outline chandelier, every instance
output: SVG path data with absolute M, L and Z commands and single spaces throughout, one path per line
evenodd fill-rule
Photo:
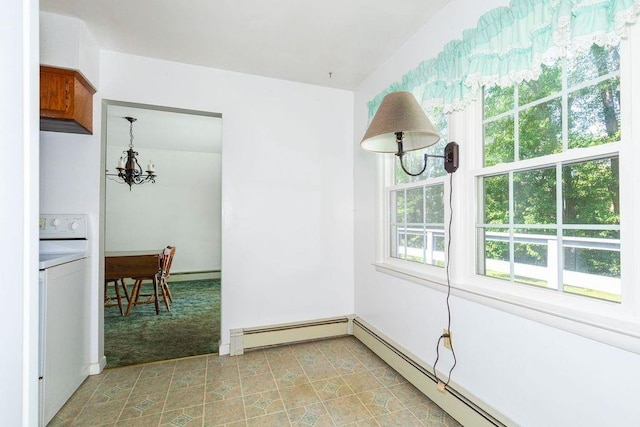
M 138 152 L 134 151 L 133 142 L 133 123 L 138 119 L 131 117 L 124 117 L 130 124 L 130 140 L 129 149 L 123 152 L 127 157 L 120 157 L 116 166 L 118 173 L 116 174 L 105 174 L 113 180 L 120 183 L 128 184 L 130 188 L 135 184 L 142 184 L 148 182 L 156 183 L 154 182 L 156 177 L 154 164 L 150 161 L 147 163 L 146 174 L 143 171 L 137 159 Z

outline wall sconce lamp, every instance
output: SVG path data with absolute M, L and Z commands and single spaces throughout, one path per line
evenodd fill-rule
M 406 152 L 421 149 L 437 143 L 441 138 L 412 94 L 408 92 L 394 92 L 386 95 L 368 128 L 361 142 L 361 148 L 370 151 L 384 153 L 394 153 L 399 157 L 401 166 L 405 173 L 411 176 L 419 176 L 426 170 L 428 158 L 433 157 L 443 158 L 445 170 L 450 174 L 457 170 L 459 161 L 458 157 L 459 145 L 454 142 L 449 142 L 444 149 L 444 155 L 440 156 L 424 154 L 424 165 L 421 171 L 417 173 L 412 173 L 407 170 L 403 162 L 403 157 Z

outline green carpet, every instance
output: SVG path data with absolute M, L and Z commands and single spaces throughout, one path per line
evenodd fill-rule
M 177 282 L 168 282 L 174 299 L 169 313 L 160 300 L 160 314 L 156 316 L 154 304 L 139 305 L 132 307 L 129 317 L 122 317 L 117 306 L 105 308 L 104 319 L 104 345 L 108 368 L 137 364 L 217 352 L 220 335 L 220 279 Z M 141 290 L 147 293 L 151 286 L 147 285 Z

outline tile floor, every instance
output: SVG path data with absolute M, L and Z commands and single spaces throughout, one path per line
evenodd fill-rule
M 354 337 L 343 337 L 252 351 L 240 356 L 205 355 L 163 362 L 105 370 L 102 374 L 89 377 L 48 425 L 50 426 L 255 426 L 460 426 L 457 422 L 422 394 Z

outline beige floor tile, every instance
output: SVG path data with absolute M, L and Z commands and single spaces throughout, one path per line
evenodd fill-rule
M 314 342 L 315 346 L 325 354 L 328 352 L 333 351 L 343 352 L 346 348 L 343 343 L 341 339 L 329 339 L 327 340 L 320 340 Z
M 114 424 L 117 420 L 126 402 L 124 399 L 122 400 L 112 400 L 105 402 L 95 403 L 86 405 L 74 420 L 72 424 L 79 426 L 96 426 L 108 424 Z
M 167 395 L 167 391 L 163 391 L 165 392 L 132 394 L 127 401 L 118 420 L 124 420 L 162 413 L 164 407 Z
M 380 388 L 378 389 L 368 390 L 357 395 L 360 400 L 374 417 L 403 409 L 405 409 L 405 407 L 399 399 L 395 395 L 385 388 Z
M 246 351 L 244 354 L 234 357 L 238 357 L 238 364 L 246 363 L 250 363 L 256 361 L 266 360 L 265 349 L 254 349 Z
M 139 376 L 143 369 L 143 366 L 129 366 L 125 367 L 110 369 L 105 369 L 101 375 L 104 376 L 102 384 L 107 383 L 117 383 L 125 381 L 136 380 Z
M 284 427 L 290 425 L 287 415 L 284 411 L 280 412 L 267 415 L 254 418 L 250 418 L 246 420 L 246 425 L 253 427 Z
M 224 356 L 210 355 L 108 370 L 99 375 L 89 377 L 53 419 L 49 427 L 64 426 L 153 426 L 164 425 L 173 427 L 221 425 L 235 427 L 252 425 L 277 426 L 310 426 L 321 427 L 337 425 L 359 427 L 384 425 L 456 427 L 461 426 L 355 338 L 344 337 L 323 341 L 309 342 L 248 352 L 242 356 Z
M 215 367 L 228 366 L 234 365 L 237 366 L 238 360 L 238 356 L 220 355 L 207 355 L 206 358 L 206 362 L 207 368 Z
M 310 382 L 306 374 L 296 361 L 296 363 L 288 368 L 283 369 L 278 371 L 273 371 L 274 378 L 276 382 L 277 388 L 283 388 L 292 386 L 296 385 L 307 384 Z
M 74 401 L 76 400 L 71 399 L 62 407 L 49 423 L 50 427 L 71 425 L 71 423 L 79 414 L 84 407 L 86 403 L 81 403 Z
M 377 380 L 377 379 L 372 373 L 368 371 L 356 373 L 355 374 L 343 375 L 344 379 L 354 391 L 356 394 L 365 391 L 369 390 L 383 387 L 383 384 Z
M 139 378 L 134 387 L 132 394 L 135 395 L 145 393 L 152 393 L 165 392 L 169 390 L 171 383 L 172 379 L 172 375 L 166 375 L 162 376 L 143 378 Z
M 111 381 L 103 381 L 87 402 L 88 404 L 103 403 L 115 400 L 126 400 L 129 396 L 134 387 L 137 380 L 135 379 L 122 379 L 117 382 L 115 380 Z
M 234 398 L 242 396 L 242 390 L 239 378 L 234 380 L 223 380 L 206 384 L 205 393 L 205 403 Z
M 267 373 L 271 373 L 271 369 L 265 357 L 258 359 L 240 361 L 238 365 L 238 369 L 240 377 L 253 376 Z
M 183 427 L 194 427 L 203 425 L 204 409 L 204 405 L 200 405 L 192 407 L 169 411 L 163 413 L 160 422 L 160 426 Z
M 320 403 L 320 399 L 311 385 L 312 384 L 303 384 L 290 387 L 279 389 L 280 394 L 283 400 L 286 409 L 288 410 L 317 403 Z
M 192 387 L 170 390 L 167 395 L 164 411 L 169 411 L 193 406 L 202 405 L 204 402 L 204 396 L 205 386 L 202 385 Z
M 266 373 L 243 377 L 241 379 L 242 392 L 245 396 L 263 392 L 271 390 L 275 390 L 277 388 L 275 380 L 271 371 Z
M 423 424 L 441 427 L 459 427 L 460 425 L 457 421 L 450 416 L 433 402 L 429 400 L 419 405 L 410 407 L 408 408 Z
M 161 414 L 156 414 L 137 418 L 132 418 L 119 421 L 114 425 L 117 427 L 156 427 L 160 424 Z
M 365 368 L 370 370 L 382 367 L 387 367 L 388 365 L 380 358 L 376 355 L 370 352 L 364 352 L 356 356 L 359 361 L 365 366 Z
M 293 353 L 298 357 L 299 355 L 311 352 L 319 351 L 318 346 L 317 348 L 316 342 L 312 341 L 308 341 L 310 342 L 304 342 L 290 345 L 290 348 Z
M 373 354 L 370 349 L 361 342 L 356 338 L 352 336 L 340 338 L 336 339 L 353 354 L 357 356 L 364 354 Z
M 290 351 L 287 354 L 280 357 L 267 357 L 267 362 L 268 362 L 272 372 L 281 371 L 287 369 L 294 369 L 298 367 L 301 367 L 300 364 L 294 355 Z
M 104 380 L 105 376 L 101 375 L 96 375 L 92 376 L 89 376 L 81 385 L 72 396 L 71 399 L 78 403 L 84 404 L 88 402 L 90 398 L 93 394 L 99 387 Z
M 411 407 L 418 406 L 424 404 L 430 403 L 432 401 L 429 399 L 416 388 L 408 382 L 388 387 L 387 387 L 397 398 L 403 402 L 406 407 Z
M 263 353 L 269 362 L 270 361 L 275 360 L 283 358 L 290 358 L 295 356 L 289 345 L 284 345 L 282 346 L 271 347 L 264 350 Z
M 155 363 L 144 365 L 140 374 L 140 378 L 149 378 L 165 376 L 169 375 L 173 375 L 175 367 L 175 361 L 167 361 L 163 362 Z
M 175 368 L 175 372 L 195 371 L 204 370 L 207 368 L 207 358 L 205 357 L 195 356 L 197 357 L 192 357 L 180 359 L 176 360 Z
M 355 395 L 348 396 L 324 402 L 324 405 L 336 425 L 343 425 L 366 419 L 372 418 L 372 416 L 365 407 Z
M 386 387 L 401 384 L 407 382 L 405 378 L 403 377 L 393 369 L 388 366 L 387 366 L 369 370 L 376 378 L 376 379 Z
M 201 369 L 185 370 L 181 371 L 177 369 L 175 370 L 172 381 L 170 386 L 170 390 L 192 387 L 206 384 L 206 368 Z
M 357 421 L 353 423 L 347 424 L 343 427 L 378 427 L 379 423 L 373 418 L 367 418 L 369 419 L 365 419 Z
M 207 382 L 216 382 L 222 380 L 239 380 L 240 376 L 239 371 L 237 365 L 224 365 L 222 366 L 208 366 L 206 373 L 206 378 Z
M 304 371 L 311 382 L 313 382 L 325 379 L 337 377 L 340 375 L 332 366 L 328 361 L 320 363 L 307 365 L 303 365 Z
M 301 366 L 305 367 L 313 365 L 328 363 L 328 359 L 324 356 L 320 350 L 315 349 L 304 352 L 298 353 L 297 352 L 296 357 Z
M 284 405 L 281 397 L 277 390 L 273 390 L 244 397 L 244 401 L 245 411 L 247 419 L 284 411 Z
M 346 357 L 338 357 L 330 361 L 331 364 L 337 372 L 341 375 L 346 375 L 366 371 L 367 369 L 364 365 L 357 360 L 354 356 L 350 355 Z
M 390 413 L 376 417 L 376 420 L 381 427 L 391 427 L 395 426 L 399 427 L 424 426 L 408 409 L 404 409 L 399 411 Z
M 353 390 L 348 385 L 341 376 L 329 379 L 313 382 L 312 385 L 314 389 L 322 401 L 329 400 L 354 394 Z
M 313 404 L 292 409 L 287 411 L 288 416 L 292 426 L 299 427 L 307 427 L 311 426 L 316 427 L 333 427 L 334 424 L 329 414 L 322 403 Z
M 204 426 L 218 426 L 244 420 L 246 419 L 243 400 L 242 396 L 237 398 L 218 401 L 205 404 L 204 415 Z

